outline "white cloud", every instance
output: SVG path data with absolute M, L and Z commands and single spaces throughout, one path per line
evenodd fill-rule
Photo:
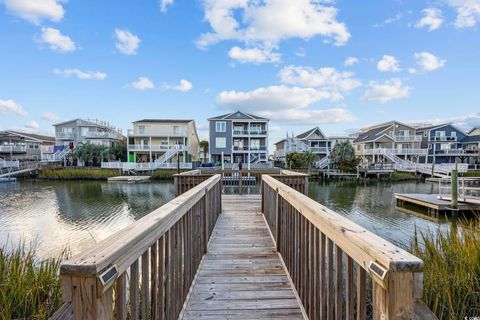
M 342 99 L 341 95 L 326 91 L 311 88 L 307 88 L 280 86 L 271 86 L 259 88 L 249 92 L 233 91 L 223 91 L 217 97 L 216 102 L 219 107 L 231 110 L 235 110 L 239 109 L 248 112 L 252 112 L 258 115 L 270 118 L 270 119 L 284 122 L 310 124 L 315 123 L 325 123 L 347 121 L 355 119 L 347 110 L 340 108 L 332 108 L 323 110 L 311 109 L 309 108 L 312 104 L 323 101 L 338 101 Z
M 149 78 L 145 77 L 139 77 L 137 81 L 132 82 L 129 86 L 130 87 L 134 89 L 143 91 L 155 88 L 155 86 L 154 84 Z
M 416 74 L 417 73 L 417 69 L 415 68 L 409 68 L 408 71 L 410 74 Z
M 8 11 L 15 15 L 20 17 L 35 24 L 39 24 L 44 19 L 50 20 L 56 22 L 61 21 L 64 15 L 64 10 L 61 3 L 65 1 L 59 0 L 3 0 L 4 4 Z
M 20 104 L 16 103 L 14 100 L 8 99 L 10 100 L 0 100 L 0 114 L 3 113 L 3 114 L 12 113 L 21 116 L 27 116 L 27 113 Z
M 377 69 L 382 72 L 397 72 L 401 70 L 400 67 L 399 62 L 395 57 L 388 55 L 384 55 L 382 59 L 378 61 L 377 65 Z
M 41 29 L 42 33 L 40 37 L 39 42 L 47 44 L 51 50 L 64 53 L 65 52 L 72 52 L 76 50 L 76 46 L 74 41 L 69 37 L 65 35 L 61 34 L 60 30 L 53 28 L 48 28 L 44 27 Z
M 253 48 L 249 48 L 243 49 L 236 46 L 231 48 L 228 54 L 230 58 L 236 60 L 241 63 L 253 63 L 257 64 L 268 63 L 275 63 L 280 62 L 281 54 L 273 52 L 269 49 Z
M 301 57 L 305 57 L 306 55 L 306 49 L 302 47 L 300 48 L 298 48 L 298 49 L 295 53 L 296 56 Z
M 426 27 L 431 31 L 435 30 L 439 28 L 440 28 L 443 23 L 442 13 L 440 9 L 434 8 L 427 8 L 423 10 L 422 11 L 424 15 L 415 25 L 417 28 L 421 28 Z
M 168 6 L 173 4 L 174 2 L 174 0 L 161 0 L 160 3 L 160 10 L 165 13 L 166 11 L 167 13 L 167 8 Z
M 184 79 L 181 79 L 178 85 L 163 84 L 162 88 L 165 90 L 173 90 L 177 91 L 186 92 L 192 89 L 193 87 L 192 83 Z
M 402 19 L 403 15 L 403 14 L 399 12 L 400 13 L 395 14 L 395 16 L 393 17 L 388 18 L 383 21 L 383 23 L 377 23 L 373 25 L 373 27 L 378 28 L 386 25 L 391 24 L 398 21 Z
M 359 60 L 355 57 L 350 56 L 349 58 L 348 56 L 344 63 L 345 66 L 347 67 L 355 65 L 355 64 L 359 63 Z
M 470 28 L 475 27 L 480 20 L 480 0 L 447 0 L 448 4 L 457 10 L 457 17 L 454 25 L 458 28 Z
M 117 42 L 116 44 L 116 48 L 121 52 L 127 55 L 135 55 L 137 52 L 137 50 L 141 41 L 138 36 L 137 36 L 133 34 L 127 30 L 117 29 L 115 29 L 115 34 Z
M 279 74 L 282 82 L 288 84 L 306 87 L 312 87 L 321 88 L 326 90 L 339 91 L 348 91 L 356 88 L 360 86 L 361 82 L 353 78 L 354 74 L 351 72 L 339 72 L 334 68 L 324 68 L 314 69 L 309 67 L 305 67 L 290 65 L 282 69 Z
M 102 80 L 106 79 L 107 75 L 106 73 L 100 72 L 86 71 L 82 71 L 78 69 L 66 69 L 62 70 L 58 69 L 54 69 L 53 72 L 54 74 L 63 76 L 65 77 L 69 77 L 74 76 L 81 80 Z
M 39 126 L 38 122 L 31 120 L 33 121 L 29 121 L 26 125 L 25 123 L 25 128 L 29 129 L 33 129 L 36 130 L 40 128 L 40 124 Z
M 51 122 L 57 122 L 61 120 L 61 118 L 58 114 L 51 112 L 44 112 L 42 116 L 43 119 L 48 121 Z
M 419 53 L 415 53 L 414 56 L 416 60 L 418 65 L 422 67 L 423 70 L 428 71 L 433 71 L 441 68 L 445 65 L 446 61 L 428 52 L 421 52 Z
M 269 0 L 264 1 L 250 0 L 202 0 L 205 13 L 205 19 L 211 26 L 212 32 L 202 34 L 196 44 L 202 48 L 224 40 L 237 40 L 251 45 L 258 44 L 265 46 L 276 46 L 280 41 L 291 38 L 309 39 L 318 35 L 324 36 L 327 41 L 332 41 L 337 45 L 343 45 L 349 40 L 350 35 L 345 24 L 337 21 L 337 9 L 324 1 L 310 0 L 279 0 L 275 1 Z
M 388 80 L 383 83 L 374 82 L 370 82 L 369 87 L 363 96 L 361 100 L 368 101 L 376 101 L 381 103 L 385 103 L 390 101 L 407 97 L 410 95 L 412 89 L 408 86 L 404 86 L 400 79 L 394 78 L 395 79 Z

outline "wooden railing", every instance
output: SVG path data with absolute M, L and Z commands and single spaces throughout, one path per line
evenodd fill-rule
M 214 174 L 220 174 L 222 178 L 223 193 L 255 193 L 259 194 L 261 191 L 262 175 L 268 174 L 287 185 L 304 194 L 308 194 L 308 181 L 309 175 L 285 170 L 217 170 L 208 169 L 204 170 L 193 170 L 174 175 L 174 182 L 177 196 L 206 180 Z
M 57 313 L 57 318 L 67 318 L 69 308 L 73 310 L 73 320 L 95 319 L 101 320 L 108 319 L 177 319 L 201 260 L 207 248 L 207 244 L 217 219 L 221 211 L 221 175 L 214 175 L 148 215 L 96 245 L 92 248 L 62 263 L 60 272 L 64 300 L 68 303 Z
M 263 175 L 262 194 L 263 212 L 276 242 L 277 250 L 281 255 L 298 293 L 309 319 L 364 319 L 368 318 L 379 319 L 435 319 L 432 313 L 421 304 L 423 281 L 423 261 L 399 248 L 271 177 Z M 416 312 L 424 312 L 420 317 Z

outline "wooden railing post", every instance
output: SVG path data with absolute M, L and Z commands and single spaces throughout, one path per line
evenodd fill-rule
M 280 228 L 281 228 L 280 217 L 281 212 L 280 211 L 280 200 L 278 192 L 278 190 L 277 188 L 275 195 L 275 211 L 276 229 L 275 234 L 276 246 L 276 250 L 279 251 L 280 251 L 280 244 L 281 238 L 280 240 L 281 235 Z
M 99 290 L 99 280 L 95 277 L 61 276 L 62 282 L 63 299 L 67 302 L 71 302 L 73 307 L 73 320 L 108 320 L 113 318 L 112 306 L 113 302 L 113 287 L 102 293 Z
M 402 319 L 414 319 L 414 309 L 416 300 L 419 299 L 416 290 L 424 284 L 415 282 L 422 281 L 422 277 L 412 272 L 391 272 L 388 276 L 387 285 L 387 289 L 384 288 L 374 280 L 372 284 L 373 290 L 373 319 L 383 320 Z

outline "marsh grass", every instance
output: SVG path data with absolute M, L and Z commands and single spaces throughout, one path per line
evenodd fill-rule
M 424 261 L 424 303 L 441 319 L 465 319 L 469 317 L 478 317 L 480 313 L 480 216 L 473 221 L 463 221 L 459 223 L 452 223 L 449 232 L 441 232 L 440 230 L 436 233 L 421 234 L 422 244 L 417 241 L 413 243 L 413 253 Z
M 61 169 L 42 169 L 39 173 L 38 177 L 42 179 L 55 180 L 105 180 L 111 177 L 121 175 L 117 169 L 86 168 L 63 168 Z
M 60 262 L 69 255 L 66 249 L 57 258 L 53 258 L 43 261 L 37 260 L 35 252 L 35 246 L 27 247 L 23 242 L 12 249 L 5 246 L 0 248 L 0 319 L 8 320 L 11 319 L 48 319 L 62 304 L 60 280 L 58 273 Z

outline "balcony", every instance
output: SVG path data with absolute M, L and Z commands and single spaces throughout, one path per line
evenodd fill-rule
M 0 152 L 5 153 L 23 153 L 27 151 L 27 146 L 19 145 L 1 145 L 0 148 Z
M 455 136 L 435 136 L 431 138 L 431 141 L 457 141 L 457 137 Z
M 148 145 L 134 144 L 130 144 L 127 148 L 131 151 L 148 152 L 152 151 L 153 152 L 165 152 L 172 149 L 176 149 L 179 151 L 188 151 L 188 147 L 184 145 Z
M 233 133 L 233 135 L 252 135 L 256 136 L 261 135 L 266 135 L 267 133 L 267 131 L 265 130 L 234 130 Z
M 421 142 L 422 140 L 422 136 L 420 135 L 397 135 L 395 136 L 391 136 L 398 142 Z
M 128 136 L 131 137 L 137 136 L 148 137 L 152 136 L 153 137 L 187 137 L 187 131 L 185 130 L 143 130 L 136 129 L 132 130 L 128 130 Z
M 405 155 L 427 155 L 428 153 L 428 149 L 417 149 L 411 148 L 397 149 L 375 148 L 373 149 L 365 149 L 363 152 L 364 155 L 381 155 L 386 154 Z
M 265 151 L 267 150 L 266 146 L 254 147 L 242 146 L 233 146 L 233 152 L 258 151 Z
M 462 149 L 446 149 L 442 150 L 436 150 L 435 154 L 438 155 L 463 155 L 467 153 L 466 150 Z
M 119 134 L 121 133 L 113 132 L 88 132 L 85 134 L 85 138 L 96 139 L 108 139 L 121 140 L 123 139 L 123 135 Z
M 326 147 L 311 147 L 310 146 L 309 151 L 313 153 L 326 154 L 328 153 L 328 148 Z
M 75 138 L 75 134 L 72 132 L 57 132 L 55 135 L 56 139 L 67 140 L 74 140 Z

